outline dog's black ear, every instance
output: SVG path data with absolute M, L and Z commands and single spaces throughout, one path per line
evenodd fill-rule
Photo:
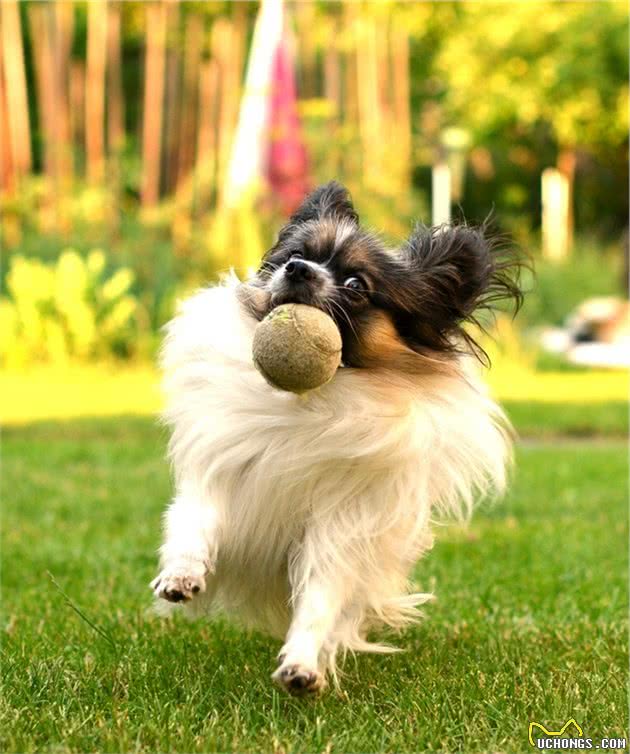
M 328 218 L 340 221 L 345 220 L 358 225 L 359 219 L 348 191 L 344 186 L 334 180 L 320 186 L 308 195 L 303 202 L 280 232 L 278 240 L 283 240 L 296 226 L 307 221 Z
M 315 219 L 330 218 L 349 220 L 357 224 L 359 219 L 348 191 L 345 187 L 336 181 L 331 181 L 320 186 L 308 195 L 298 209 L 291 218 L 290 222 L 297 223 Z
M 500 300 L 511 300 L 516 311 L 522 303 L 522 293 L 518 284 L 519 262 L 512 253 L 487 239 L 483 229 L 462 225 L 431 228 L 418 226 L 400 250 L 400 257 L 408 276 L 407 295 L 411 294 L 415 300 L 413 315 L 415 319 L 419 340 L 434 350 L 453 350 L 453 343 L 465 340 L 477 355 L 483 357 L 482 351 L 462 325 L 468 321 L 479 325 L 475 313 L 481 309 L 491 309 Z

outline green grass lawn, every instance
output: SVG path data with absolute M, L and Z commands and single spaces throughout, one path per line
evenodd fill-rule
M 588 438 L 593 436 L 624 438 L 628 437 L 628 404 L 620 401 L 612 401 L 601 403 L 550 403 L 527 401 L 504 401 L 502 405 L 519 435 L 524 438 L 548 439 L 558 436 Z
M 7 752 L 292 751 L 380 752 L 443 751 L 527 751 L 528 723 L 533 719 L 552 729 L 574 716 L 589 737 L 627 735 L 627 469 L 625 444 L 615 436 L 588 440 L 527 441 L 518 452 L 515 482 L 507 501 L 478 513 L 469 529 L 445 528 L 432 554 L 416 568 L 420 587 L 435 590 L 438 600 L 426 609 L 426 621 L 394 640 L 407 651 L 394 656 L 361 656 L 346 663 L 342 694 L 332 692 L 316 702 L 283 697 L 269 681 L 279 643 L 221 622 L 160 621 L 148 613 L 162 509 L 169 494 L 169 471 L 163 459 L 164 436 L 148 419 L 116 419 L 37 425 L 4 432 L 3 606 L 3 655 L 2 750 Z M 51 574 L 83 618 L 71 606 L 47 573 Z

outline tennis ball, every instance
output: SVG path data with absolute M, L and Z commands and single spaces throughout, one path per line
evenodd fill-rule
M 299 394 L 321 386 L 331 380 L 341 362 L 342 341 L 340 333 L 332 318 L 317 308 L 300 304 L 285 304 L 275 308 L 256 326 L 253 342 L 253 358 L 255 366 L 272 386 Z

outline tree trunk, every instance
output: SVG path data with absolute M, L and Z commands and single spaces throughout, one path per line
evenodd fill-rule
M 161 2 L 153 2 L 146 6 L 147 20 L 147 47 L 146 52 L 143 120 L 142 172 L 141 201 L 143 206 L 151 206 L 157 203 L 159 196 L 160 168 L 164 90 L 166 25 L 166 6 Z
M 182 104 L 182 65 L 180 47 L 178 43 L 180 14 L 179 2 L 168 2 L 167 7 L 165 69 L 165 87 L 163 107 L 164 112 L 163 135 L 163 146 L 161 160 L 162 167 L 161 171 L 160 192 L 165 195 L 175 188 L 177 177 L 178 161 L 180 149 L 180 124 Z
M 108 96 L 107 123 L 108 147 L 111 154 L 117 155 L 123 149 L 125 138 L 125 122 L 124 99 L 122 81 L 121 41 L 121 11 L 120 2 L 116 1 L 110 4 L 108 12 L 107 45 L 108 64 L 107 73 L 107 86 Z
M 218 104 L 217 100 L 219 71 L 216 61 L 210 60 L 202 63 L 199 76 L 197 150 L 196 148 L 195 191 L 194 201 L 198 210 L 208 207 L 213 191 L 216 191 L 217 129 L 216 125 Z
M 50 178 L 56 178 L 57 172 L 56 160 L 55 137 L 55 83 L 53 75 L 54 67 L 53 63 L 51 34 L 49 12 L 50 8 L 42 3 L 36 3 L 28 7 L 28 16 L 31 38 L 38 41 L 33 45 L 33 51 L 39 130 L 41 135 L 43 172 Z
M 60 179 L 69 184 L 73 177 L 73 148 L 70 123 L 70 64 L 74 26 L 74 4 L 58 0 L 54 4 L 53 27 L 53 49 L 56 105 L 55 134 L 58 172 Z
M 183 82 L 181 109 L 177 182 L 178 188 L 191 172 L 194 164 L 195 148 L 195 140 L 197 128 L 198 95 L 203 37 L 203 19 L 198 15 L 189 15 L 186 21 Z
M 31 139 L 29 118 L 21 24 L 18 3 L 14 0 L 3 0 L 0 4 L 0 30 L 2 46 L 2 60 L 4 68 L 4 80 L 6 87 L 7 131 L 10 136 L 10 145 L 12 156 L 12 164 L 17 180 L 31 170 Z
M 72 140 L 74 145 L 83 145 L 85 142 L 85 127 L 84 123 L 85 107 L 85 65 L 83 61 L 76 61 L 71 64 L 70 75 L 70 123 Z M 78 173 L 85 168 L 85 162 L 83 149 L 75 149 L 75 172 Z
M 16 174 L 13 160 L 11 136 L 9 126 L 9 121 L 7 95 L 4 72 L 3 67 L 0 60 L 0 192 L 5 192 L 10 193 L 16 188 Z
M 397 151 L 401 167 L 402 190 L 409 188 L 412 162 L 412 128 L 410 106 L 409 49 L 409 34 L 406 28 L 394 18 L 391 31 L 392 76 L 393 92 L 393 107 L 395 124 Z
M 87 177 L 89 181 L 98 183 L 103 181 L 105 173 L 105 85 L 107 42 L 107 7 L 104 0 L 91 0 L 88 5 L 87 57 L 85 111 Z

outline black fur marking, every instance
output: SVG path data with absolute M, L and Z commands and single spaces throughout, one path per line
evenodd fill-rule
M 463 352 L 471 353 L 486 365 L 489 357 L 472 335 L 470 324 L 484 330 L 484 321 L 478 314 L 485 309 L 493 310 L 500 301 L 509 300 L 517 312 L 523 300 L 518 281 L 522 263 L 516 252 L 501 241 L 486 239 L 486 224 L 478 229 L 464 224 L 434 228 L 419 226 L 397 252 L 387 249 L 379 238 L 361 229 L 347 190 L 333 180 L 311 193 L 280 233 L 276 244 L 265 256 L 258 274 L 243 287 L 242 300 L 259 321 L 280 301 L 291 301 L 319 306 L 334 318 L 342 334 L 344 364 L 357 367 L 380 365 L 406 369 L 420 363 L 414 354 L 444 361 L 448 355 Z M 278 293 L 279 282 L 271 280 L 295 255 L 325 269 L 326 273 L 298 283 L 285 283 L 286 292 Z M 364 283 L 365 289 L 357 293 L 344 288 L 344 280 L 357 275 Z M 337 225 L 349 223 L 338 240 L 336 234 Z M 323 285 L 327 278 L 332 280 L 334 287 Z
M 487 241 L 483 228 L 473 228 L 466 225 L 432 228 L 419 225 L 400 251 L 400 257 L 408 272 L 408 276 L 397 297 L 399 308 L 394 313 L 397 326 L 403 337 L 417 347 L 443 352 L 462 350 L 459 344 L 464 343 L 481 362 L 488 364 L 487 354 L 464 326 L 467 322 L 485 330 L 477 315 L 483 310 L 493 310 L 499 301 L 511 300 L 515 315 L 522 304 L 523 295 L 518 282 L 522 262 L 514 251 L 503 246 L 497 241 Z
M 340 220 L 349 219 L 358 225 L 359 219 L 348 191 L 344 186 L 335 181 L 330 181 L 314 190 L 291 218 L 291 223 L 299 223 L 314 219 L 333 218 Z
M 297 226 L 311 220 L 329 219 L 350 221 L 358 225 L 359 219 L 347 189 L 336 181 L 330 181 L 314 190 L 291 217 L 288 223 L 280 231 L 277 243 L 284 242 Z

